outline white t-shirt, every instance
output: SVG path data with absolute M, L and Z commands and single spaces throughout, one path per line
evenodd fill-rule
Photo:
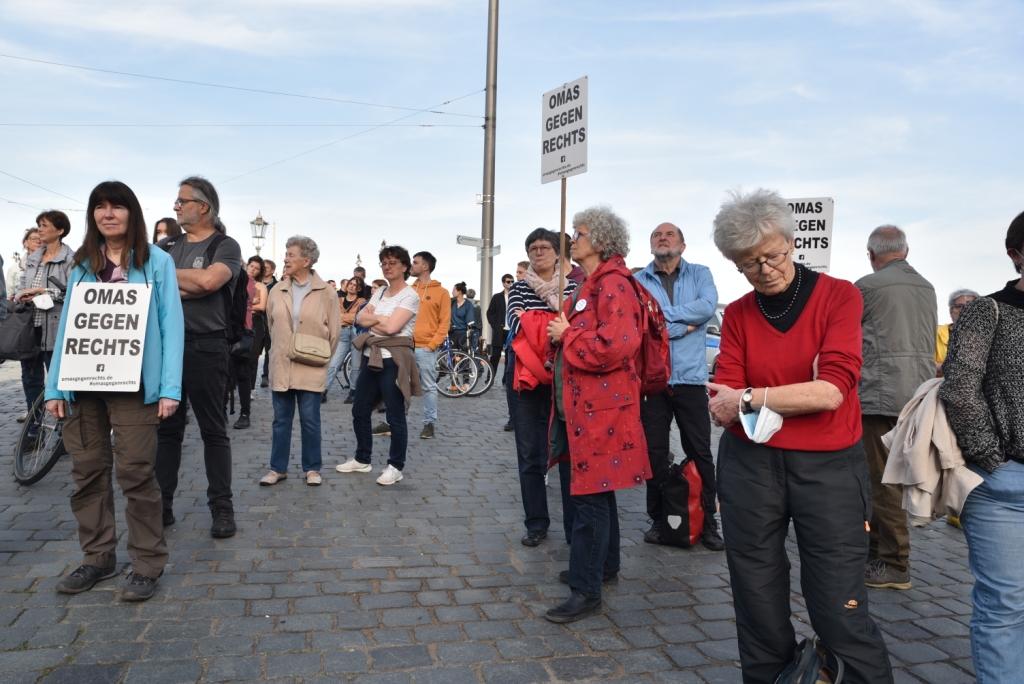
M 381 288 L 370 300 L 368 304 L 375 306 L 375 315 L 391 315 L 399 308 L 404 308 L 414 313 L 410 319 L 394 337 L 412 337 L 420 301 L 419 296 L 414 288 L 407 286 L 393 296 L 387 296 L 389 288 Z M 385 348 L 381 348 L 381 353 L 383 358 L 392 358 L 392 353 Z M 369 348 L 364 348 L 363 356 L 370 356 Z M 371 335 L 378 335 L 371 331 Z

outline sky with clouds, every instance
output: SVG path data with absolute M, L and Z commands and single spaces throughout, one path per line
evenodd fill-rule
M 649 262 L 648 233 L 663 220 L 680 225 L 688 243 L 686 259 L 712 266 L 724 304 L 749 288 L 710 243 L 710 224 L 728 188 L 772 187 L 788 197 L 830 196 L 836 200 L 832 275 L 853 280 L 869 271 L 864 245 L 872 227 L 893 222 L 908 232 L 912 263 L 936 285 L 940 303 L 957 286 L 992 292 L 1015 275 L 1002 246 L 1008 222 L 1024 208 L 1024 132 L 1020 114 L 1024 91 L 1024 5 L 1015 1 L 827 0 L 704 3 L 506 0 L 500 8 L 496 186 L 496 277 L 524 258 L 523 238 L 536 226 L 559 228 L 559 183 L 540 185 L 540 95 L 564 82 L 589 76 L 589 171 L 568 181 L 569 214 L 594 204 L 610 204 L 632 226 L 631 266 Z M 77 246 L 84 228 L 83 203 L 96 183 L 113 177 L 129 184 L 140 197 L 149 225 L 169 214 L 179 179 L 198 172 L 217 184 L 228 231 L 252 254 L 248 224 L 259 212 L 277 226 L 279 256 L 285 237 L 305 233 L 321 245 L 320 273 L 337 279 L 350 273 L 358 253 L 376 276 L 375 254 L 382 240 L 434 253 L 440 261 L 435 276 L 448 286 L 460 280 L 480 289 L 474 249 L 455 245 L 456 234 L 479 235 L 486 34 L 487 0 L 114 1 L 0 0 L 0 250 L 8 260 L 40 208 L 73 209 L 70 245 Z M 14 57 L 249 89 L 216 88 L 41 64 Z

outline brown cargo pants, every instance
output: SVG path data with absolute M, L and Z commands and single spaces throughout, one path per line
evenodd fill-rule
M 869 560 L 878 559 L 901 570 L 909 568 L 910 540 L 907 515 L 902 506 L 903 488 L 881 484 L 889 453 L 880 438 L 895 427 L 898 418 L 879 415 L 862 415 L 862 421 L 864 446 L 867 458 L 872 490 L 872 513 L 869 538 Z
M 133 393 L 95 392 L 77 392 L 63 430 L 64 443 L 72 458 L 72 474 L 78 488 L 71 496 L 71 506 L 79 526 L 80 545 L 85 555 L 84 564 L 105 568 L 116 564 L 115 552 L 118 536 L 115 529 L 114 493 L 110 474 L 114 466 L 117 480 L 127 500 L 125 515 L 128 531 L 127 549 L 135 572 L 154 579 L 159 577 L 169 558 L 162 523 L 162 501 L 154 470 L 158 419 L 156 404 L 144 404 L 142 390 Z M 112 452 L 111 429 L 117 455 Z

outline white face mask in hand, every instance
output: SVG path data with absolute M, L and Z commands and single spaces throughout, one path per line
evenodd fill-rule
M 781 429 L 783 422 L 783 417 L 766 406 L 768 389 L 766 387 L 763 407 L 756 411 L 745 414 L 741 411 L 739 417 L 745 433 L 754 442 L 760 444 L 767 442 L 771 437 Z

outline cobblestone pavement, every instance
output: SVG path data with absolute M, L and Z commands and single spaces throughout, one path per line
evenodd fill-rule
M 55 593 L 57 579 L 82 559 L 68 498 L 73 488 L 67 457 L 36 486 L 20 487 L 10 478 L 16 414 L 23 410 L 18 370 L 9 362 L 0 367 L 0 637 L 0 684 L 120 682 L 152 684 L 229 681 L 402 683 L 473 682 L 527 684 L 552 681 L 674 682 L 740 682 L 728 571 L 723 553 L 644 545 L 641 533 L 647 526 L 642 489 L 627 490 L 619 499 L 622 534 L 622 582 L 607 589 L 605 614 L 565 626 L 549 623 L 541 615 L 568 595 L 556 574 L 567 567 L 568 551 L 561 529 L 557 475 L 553 472 L 548 496 L 556 515 L 548 540 L 533 550 L 519 544 L 523 529 L 513 436 L 502 431 L 506 415 L 500 387 L 477 400 L 441 400 L 437 440 L 417 439 L 422 412 L 418 399 L 411 410 L 412 437 L 405 480 L 387 489 L 374 483 L 375 475 L 337 474 L 332 467 L 354 451 L 350 416 L 336 388 L 324 410 L 324 486 L 308 489 L 298 476 L 298 425 L 289 480 L 268 489 L 256 485 L 268 466 L 271 416 L 268 390 L 257 391 L 252 429 L 233 432 L 236 538 L 212 540 L 198 433 L 194 422 L 189 426 L 175 511 L 180 521 L 166 533 L 172 559 L 153 599 L 143 604 L 119 603 L 121 579 L 109 580 L 75 597 Z M 962 533 L 940 522 L 912 532 L 914 590 L 871 590 L 871 610 L 887 636 L 898 682 L 972 682 L 968 637 L 971 581 Z M 794 593 L 793 608 L 799 631 L 809 633 L 801 597 Z M 125 562 L 123 500 L 118 498 L 119 560 Z M 375 468 L 384 465 L 387 439 L 375 451 Z M 800 572 L 790 541 L 794 586 Z

